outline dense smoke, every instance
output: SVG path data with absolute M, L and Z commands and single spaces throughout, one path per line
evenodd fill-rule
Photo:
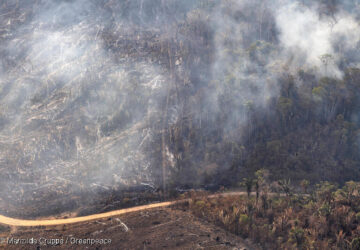
M 304 67 L 316 67 L 321 75 L 342 78 L 342 70 L 338 67 L 345 54 L 350 51 L 354 51 L 359 41 L 359 25 L 357 20 L 347 12 L 341 9 L 337 12 L 330 15 L 321 15 L 316 9 L 291 2 L 280 7 L 276 13 L 276 20 L 278 28 L 280 32 L 280 41 L 285 50 L 285 55 L 293 55 L 292 61 L 295 65 L 295 68 Z
M 182 124 L 196 128 L 199 133 L 210 138 L 219 133 L 231 141 L 240 142 L 251 133 L 250 109 L 266 111 L 270 99 L 279 93 L 279 79 L 300 69 L 313 70 L 317 76 L 343 77 L 343 69 L 350 65 L 358 66 L 359 60 L 356 52 L 360 33 L 355 3 L 345 1 L 335 4 L 301 1 L 159 1 L 144 0 L 132 1 L 10 1 L 2 2 L 0 17 L 0 128 L 1 198 L 8 203 L 16 194 L 22 204 L 33 199 L 42 200 L 45 193 L 58 195 L 69 192 L 79 194 L 139 185 L 159 186 L 173 175 L 178 176 L 180 184 L 195 185 L 194 174 L 187 171 L 187 164 L 198 164 L 197 175 L 220 173 L 230 168 L 233 153 L 210 155 L 205 151 L 210 143 L 192 150 L 189 142 L 193 135 L 187 132 Z M 174 145 L 172 139 L 180 129 L 178 137 L 183 137 L 181 146 Z M 220 125 L 216 122 L 219 117 L 226 121 Z M 161 165 L 169 169 L 161 174 Z M 211 140 L 218 147 L 223 144 Z M 196 180 L 196 185 L 207 180 Z M 160 138 L 166 132 L 166 138 Z
M 360 29 L 355 11 L 358 7 L 355 2 L 345 1 L 334 2 L 292 1 L 243 1 L 227 1 L 219 5 L 212 14 L 211 24 L 215 31 L 216 56 L 212 65 L 213 69 L 212 80 L 216 82 L 216 91 L 209 94 L 214 102 L 221 106 L 222 99 L 233 99 L 228 110 L 237 110 L 228 119 L 229 130 L 238 135 L 247 132 L 243 129 L 250 121 L 246 111 L 251 107 L 256 108 L 261 112 L 265 112 L 271 98 L 278 95 L 280 86 L 279 81 L 287 75 L 296 75 L 299 70 L 310 71 L 318 77 L 331 77 L 342 79 L 345 67 L 357 67 L 359 62 L 358 48 Z M 303 83 L 299 79 L 295 79 L 299 85 Z M 235 134 L 229 137 L 236 138 Z

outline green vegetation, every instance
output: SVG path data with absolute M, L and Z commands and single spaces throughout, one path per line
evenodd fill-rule
M 307 194 L 301 193 L 285 192 L 287 188 L 291 189 L 289 181 L 280 181 L 276 184 L 274 181 L 271 185 L 267 182 L 263 182 L 260 194 L 261 199 L 257 202 L 257 196 L 223 197 L 213 199 L 193 197 L 189 207 L 194 214 L 223 227 L 231 232 L 259 243 L 266 249 L 360 249 L 360 182 L 346 182 L 344 186 L 340 188 L 328 182 L 323 182 L 317 185 L 312 192 Z M 268 188 L 271 192 L 267 193 Z M 255 182 L 259 181 L 258 177 Z

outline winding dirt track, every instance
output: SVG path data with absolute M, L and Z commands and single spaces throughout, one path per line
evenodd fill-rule
M 40 220 L 29 220 L 17 219 L 4 216 L 0 214 L 0 224 L 3 224 L 11 226 L 29 227 L 42 226 L 50 226 L 76 223 L 83 222 L 115 216 L 124 214 L 153 208 L 166 207 L 180 202 L 184 202 L 185 200 L 175 201 L 158 203 L 140 206 L 130 208 L 122 209 L 114 211 L 91 215 L 79 217 L 62 219 Z
M 10 226 L 25 227 L 48 226 L 53 226 L 60 225 L 77 223 L 106 218 L 120 215 L 132 212 L 136 212 L 149 209 L 162 207 L 166 207 L 177 204 L 183 203 L 189 201 L 189 199 L 182 199 L 184 200 L 171 201 L 152 204 L 139 206 L 123 209 L 102 213 L 91 215 L 79 217 L 62 219 L 38 220 L 27 220 L 12 218 L 0 215 L 0 224 L 4 224 Z M 225 193 L 210 195 L 207 197 L 212 198 L 223 196 L 242 195 L 247 194 L 244 192 L 229 192 Z

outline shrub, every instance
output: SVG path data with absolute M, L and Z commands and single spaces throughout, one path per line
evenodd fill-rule
M 296 247 L 301 247 L 303 244 L 305 240 L 305 234 L 303 229 L 301 228 L 295 227 L 290 230 L 289 237 L 289 241 L 294 244 L 295 244 Z
M 244 214 L 241 214 L 239 218 L 239 223 L 242 224 L 246 224 L 250 222 L 250 217 L 249 219 L 248 215 Z
M 351 243 L 351 249 L 354 250 L 360 250 L 360 237 L 356 237 L 358 238 L 354 238 Z
M 360 222 L 360 213 L 359 211 L 356 215 L 356 219 L 359 224 Z

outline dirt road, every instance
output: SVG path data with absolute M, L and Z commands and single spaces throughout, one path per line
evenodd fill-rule
M 60 219 L 38 220 L 29 220 L 17 219 L 4 216 L 0 214 L 0 224 L 4 224 L 10 226 L 26 227 L 43 226 L 50 226 L 70 224 L 84 222 L 116 216 L 132 212 L 136 212 L 148 209 L 163 207 L 167 207 L 183 201 L 174 201 L 170 202 L 165 202 L 146 205 L 129 208 L 103 213 L 86 216 L 72 218 Z
M 89 249 L 175 249 L 181 250 L 186 249 L 259 249 L 259 247 L 210 223 L 191 214 L 185 204 L 189 199 L 165 202 L 140 206 L 109 212 L 74 218 L 56 219 L 23 220 L 0 216 L 0 223 L 9 228 L 0 233 L 0 239 L 8 239 L 8 243 L 0 244 L 0 249 L 51 249 L 55 247 L 61 249 L 79 249 L 80 245 L 76 243 L 76 239 L 111 239 L 111 243 L 107 244 L 81 245 L 81 247 Z M 36 239 L 37 243 L 16 244 L 9 242 L 15 239 Z M 244 192 L 229 192 L 206 196 L 212 198 L 221 196 L 244 195 Z M 59 239 L 64 241 L 54 244 L 50 240 Z
M 32 244 L 0 244 L 0 249 L 13 250 L 28 250 L 35 249 L 48 250 L 55 249 L 78 249 L 111 250 L 121 249 L 124 250 L 156 250 L 163 249 L 186 250 L 202 249 L 231 250 L 253 250 L 260 249 L 248 241 L 240 237 L 230 233 L 215 225 L 193 215 L 186 209 L 179 205 L 175 207 L 163 207 L 150 209 L 97 220 L 65 225 L 40 227 L 19 227 L 15 231 L 4 233 L 0 233 L 0 238 L 15 239 L 36 239 L 38 243 Z M 111 239 L 111 243 L 105 244 L 87 244 L 76 242 L 76 239 Z M 53 243 L 57 239 L 62 239 L 64 242 Z
M 166 207 L 177 204 L 186 202 L 189 199 L 182 199 L 184 200 L 171 201 L 152 204 L 139 206 L 102 213 L 91 215 L 79 217 L 71 218 L 59 219 L 37 220 L 27 220 L 12 218 L 0 215 L 0 224 L 8 225 L 9 226 L 24 227 L 47 226 L 52 226 L 70 224 L 84 222 L 116 216 L 128 213 L 141 211 L 154 208 Z M 208 196 L 210 198 L 214 198 L 219 196 L 223 196 L 242 195 L 247 194 L 244 192 L 230 192 L 226 193 L 216 194 Z

